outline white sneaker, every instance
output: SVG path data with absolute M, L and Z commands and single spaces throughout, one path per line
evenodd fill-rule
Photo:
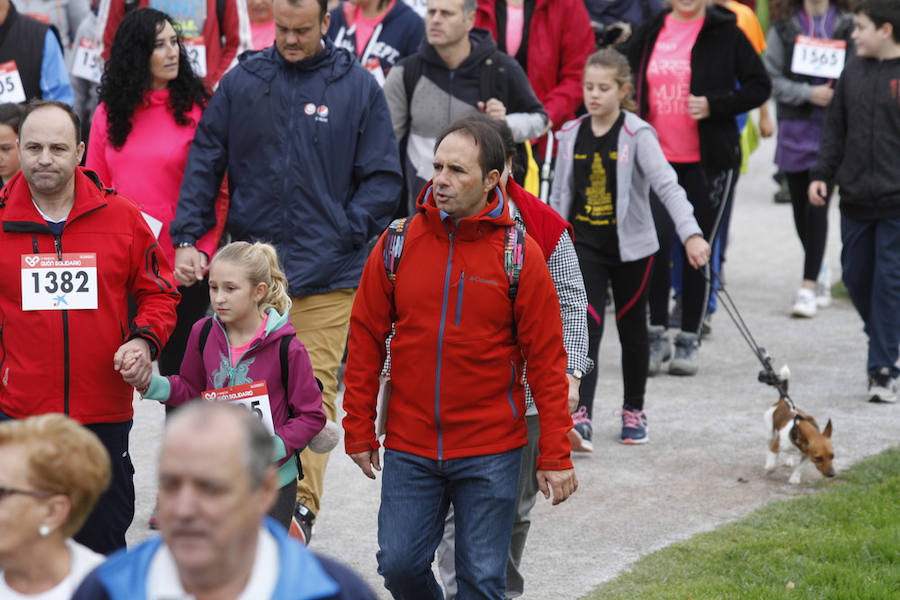
M 891 371 L 889 367 L 880 367 L 873 376 L 869 376 L 868 393 L 870 402 L 896 403 L 898 399 L 898 384 L 897 380 L 891 377 Z
M 792 316 L 797 317 L 811 318 L 815 316 L 817 311 L 817 303 L 816 292 L 804 287 L 798 289 L 792 309 Z
M 824 308 L 830 306 L 832 300 L 831 289 L 832 282 L 830 272 L 827 266 L 823 262 L 816 283 L 816 289 L 815 293 L 816 299 L 816 303 L 819 308 Z

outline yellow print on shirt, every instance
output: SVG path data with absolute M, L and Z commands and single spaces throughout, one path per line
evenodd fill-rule
M 607 190 L 607 174 L 600 153 L 594 152 L 590 178 L 590 184 L 585 191 L 585 206 L 582 213 L 576 215 L 575 220 L 599 226 L 605 226 L 615 223 L 613 199 L 611 194 Z M 609 153 L 611 159 L 615 160 L 617 153 L 614 151 Z

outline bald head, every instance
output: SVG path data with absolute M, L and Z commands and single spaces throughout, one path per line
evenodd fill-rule
M 167 426 L 163 446 L 171 439 L 180 440 L 186 438 L 201 438 L 207 443 L 220 446 L 231 456 L 240 461 L 246 470 L 253 488 L 257 488 L 263 479 L 266 469 L 271 463 L 273 452 L 273 441 L 263 425 L 243 407 L 229 404 L 208 402 L 196 402 L 183 407 L 172 416 Z

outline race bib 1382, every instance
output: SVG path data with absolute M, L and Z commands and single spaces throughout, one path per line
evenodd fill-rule
M 98 308 L 98 283 L 96 257 L 96 253 L 64 253 L 60 259 L 54 253 L 42 254 L 21 255 L 22 311 L 49 310 L 92 310 Z

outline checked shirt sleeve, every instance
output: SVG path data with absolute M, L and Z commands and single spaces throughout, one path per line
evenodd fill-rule
M 582 275 L 573 243 L 567 231 L 563 232 L 547 263 L 555 287 L 559 297 L 563 327 L 563 341 L 567 354 L 567 368 L 570 372 L 577 369 L 587 374 L 593 367 L 593 362 L 588 356 L 587 307 L 587 298 Z
M 587 307 L 587 298 L 582 275 L 573 243 L 567 231 L 563 231 L 555 248 L 547 262 L 548 268 L 559 299 L 563 329 L 563 342 L 567 355 L 567 372 L 573 372 L 576 368 L 587 374 L 593 367 L 593 362 L 588 356 Z M 526 408 L 529 415 L 537 414 L 534 408 L 534 399 L 526 380 Z

